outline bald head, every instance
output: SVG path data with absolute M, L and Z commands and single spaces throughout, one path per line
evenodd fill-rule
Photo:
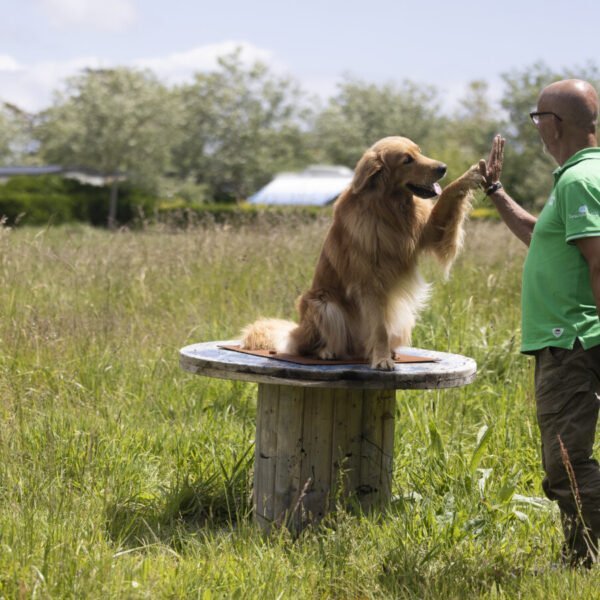
M 560 116 L 565 127 L 575 129 L 583 132 L 594 133 L 598 116 L 599 104 L 598 94 L 593 86 L 586 81 L 575 79 L 569 79 L 553 83 L 544 88 L 540 94 L 538 101 L 538 110 L 554 112 Z

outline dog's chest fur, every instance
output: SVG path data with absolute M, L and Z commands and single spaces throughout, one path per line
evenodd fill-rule
M 330 261 L 335 270 L 345 273 L 349 269 L 367 282 L 382 278 L 386 283 L 386 287 L 393 286 L 396 280 L 405 276 L 406 272 L 416 266 L 422 231 L 431 208 L 428 202 L 417 198 L 392 198 L 377 200 L 371 199 L 367 202 L 356 198 L 341 198 L 336 208 L 333 222 L 324 244 L 322 258 Z

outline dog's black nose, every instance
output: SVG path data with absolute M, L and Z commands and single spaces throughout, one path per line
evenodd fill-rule
M 447 165 L 443 164 L 439 164 L 441 165 L 437 167 L 436 171 L 439 173 L 440 177 L 443 177 L 446 173 L 447 169 Z

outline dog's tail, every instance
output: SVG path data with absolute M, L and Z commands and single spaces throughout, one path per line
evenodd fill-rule
M 290 335 L 291 331 L 297 328 L 297 324 L 286 320 L 270 318 L 264 318 L 258 320 L 244 328 L 241 333 L 241 348 L 251 350 L 265 350 L 274 351 L 280 353 L 295 353 Z

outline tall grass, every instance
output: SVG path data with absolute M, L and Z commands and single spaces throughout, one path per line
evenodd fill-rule
M 265 539 L 252 523 L 249 502 L 255 415 L 255 386 L 192 376 L 178 369 L 178 348 L 195 341 L 234 338 L 242 325 L 260 315 L 294 317 L 294 299 L 309 282 L 326 223 L 291 223 L 287 226 L 174 230 L 163 228 L 113 234 L 81 226 L 39 229 L 0 230 L 0 597 L 11 598 L 314 598 L 531 598 L 596 598 L 599 569 L 584 573 L 550 569 L 561 543 L 557 510 L 541 497 L 539 442 L 533 404 L 530 360 L 518 354 L 520 272 L 524 251 L 499 224 L 471 224 L 465 249 L 447 282 L 434 262 L 424 262 L 423 271 L 435 283 L 432 300 L 415 333 L 414 345 L 474 356 L 480 368 L 476 383 L 457 390 L 398 393 L 393 504 L 386 515 L 362 517 L 340 511 L 294 540 L 283 530 Z

